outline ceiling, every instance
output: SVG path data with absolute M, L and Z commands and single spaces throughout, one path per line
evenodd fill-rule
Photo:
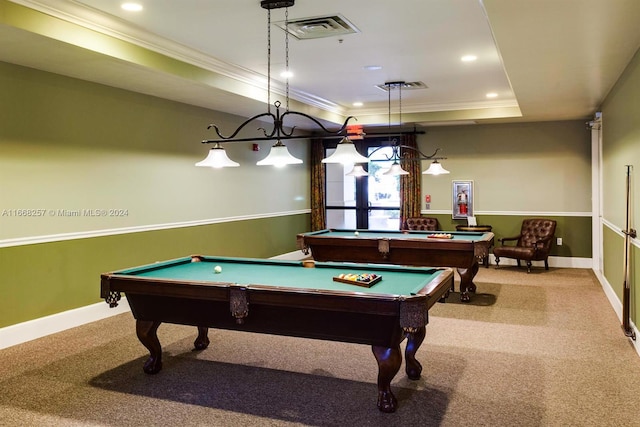
M 289 36 L 289 68 L 295 75 L 289 79 L 290 108 L 313 115 L 324 123 L 337 124 L 352 114 L 363 125 L 388 124 L 390 104 L 393 122 L 413 123 L 423 126 L 493 122 L 590 119 L 640 46 L 640 0 L 298 0 L 288 11 L 289 21 L 339 15 L 355 27 L 356 33 L 302 40 Z M 285 8 L 271 11 L 271 95 L 266 97 L 267 55 L 267 11 L 255 0 L 137 0 L 145 8 L 138 13 L 121 10 L 121 0 L 0 0 L 0 6 L 11 4 L 37 11 L 42 19 L 13 19 L 9 7 L 0 17 L 0 60 L 58 73 L 248 117 L 265 111 L 265 101 L 286 100 L 286 80 L 279 76 L 285 65 L 285 33 L 275 24 L 285 20 Z M 375 87 L 389 81 L 421 82 L 427 88 L 385 91 Z M 325 30 L 324 22 L 308 27 L 312 35 Z M 478 56 L 474 62 L 460 61 L 465 54 Z M 397 116 L 402 95 L 402 117 Z

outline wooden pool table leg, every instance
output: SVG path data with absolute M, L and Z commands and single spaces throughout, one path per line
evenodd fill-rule
M 198 335 L 195 341 L 194 342 L 194 346 L 195 350 L 203 350 L 207 348 L 210 343 L 210 341 L 208 337 L 208 327 L 197 327 L 198 331 Z
M 476 259 L 473 264 L 470 268 L 456 268 L 459 274 L 461 279 L 460 284 L 460 298 L 461 302 L 470 302 L 470 297 L 469 293 L 475 293 L 477 288 L 475 284 L 473 283 L 473 279 L 476 275 L 479 269 L 479 265 Z
M 423 368 L 415 356 L 418 349 L 424 340 L 426 335 L 426 327 L 421 327 L 415 332 L 407 334 L 407 342 L 405 350 L 406 375 L 412 380 L 419 380 Z
M 380 411 L 385 412 L 395 412 L 397 405 L 397 400 L 391 390 L 390 383 L 400 369 L 402 358 L 399 344 L 394 347 L 371 346 L 373 353 L 378 363 L 379 368 L 378 379 L 378 396 L 377 405 Z
M 144 372 L 148 374 L 157 374 L 162 368 L 162 359 L 161 361 L 162 351 L 161 346 L 157 336 L 157 330 L 161 322 L 157 321 L 137 320 L 136 323 L 136 332 L 140 342 L 150 351 L 150 356 L 145 363 L 143 367 Z

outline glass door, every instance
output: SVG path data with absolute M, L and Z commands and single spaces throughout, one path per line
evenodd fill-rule
M 346 176 L 353 168 L 353 164 L 344 165 L 340 164 L 326 164 L 326 208 L 327 228 L 333 228 L 387 230 L 399 230 L 400 182 L 398 176 L 388 176 L 383 173 L 390 168 L 392 161 L 387 159 L 391 156 L 392 150 L 390 146 L 381 147 L 381 143 L 373 141 L 360 141 L 359 152 L 365 151 L 370 155 L 375 151 L 366 167 L 370 176 L 360 177 Z M 336 148 L 328 148 L 324 151 L 326 156 L 331 155 Z
M 357 185 L 357 178 L 344 175 L 353 169 L 353 165 L 349 165 L 326 163 L 326 201 L 325 199 L 327 228 L 347 229 L 362 228 L 358 226 L 359 222 L 357 218 L 362 208 L 358 200 L 359 193 L 356 189 Z M 326 149 L 326 156 L 331 155 L 335 149 Z
M 368 165 L 369 177 L 364 177 L 368 182 L 367 197 L 369 210 L 368 211 L 368 228 L 375 230 L 399 230 L 400 226 L 399 220 L 400 208 L 400 177 L 385 175 L 385 173 L 391 166 L 394 161 L 388 160 L 392 154 L 392 147 L 386 146 L 381 148 L 377 147 L 369 147 L 367 155 L 371 156 Z

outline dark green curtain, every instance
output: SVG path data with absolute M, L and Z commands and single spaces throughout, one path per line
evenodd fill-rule
M 401 149 L 400 153 L 401 159 L 401 167 L 410 174 L 400 176 L 400 230 L 407 230 L 406 219 L 412 217 L 419 217 L 421 209 L 421 191 L 420 187 L 421 181 L 421 163 L 419 159 L 419 154 L 417 150 L 417 140 L 415 134 L 403 135 L 400 143 L 413 148 L 416 150 L 405 149 Z
M 324 153 L 323 140 L 311 140 L 312 147 L 311 150 L 311 186 L 310 190 L 311 206 L 311 227 L 312 231 L 322 230 L 326 228 L 325 185 L 325 171 L 324 164 L 321 162 L 324 157 Z

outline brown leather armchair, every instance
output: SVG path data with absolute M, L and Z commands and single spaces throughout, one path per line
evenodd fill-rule
M 435 231 L 440 229 L 439 224 L 437 218 L 431 217 L 411 217 L 406 220 L 407 229 L 412 230 Z
M 499 239 L 502 244 L 501 246 L 494 247 L 493 251 L 497 267 L 499 263 L 500 257 L 513 258 L 517 260 L 517 265 L 520 266 L 520 260 L 525 260 L 527 264 L 527 272 L 531 272 L 532 261 L 544 261 L 545 270 L 549 270 L 548 261 L 548 257 L 555 233 L 556 227 L 556 221 L 542 218 L 524 219 L 519 236 L 507 237 Z M 509 241 L 517 241 L 515 245 L 504 245 Z

